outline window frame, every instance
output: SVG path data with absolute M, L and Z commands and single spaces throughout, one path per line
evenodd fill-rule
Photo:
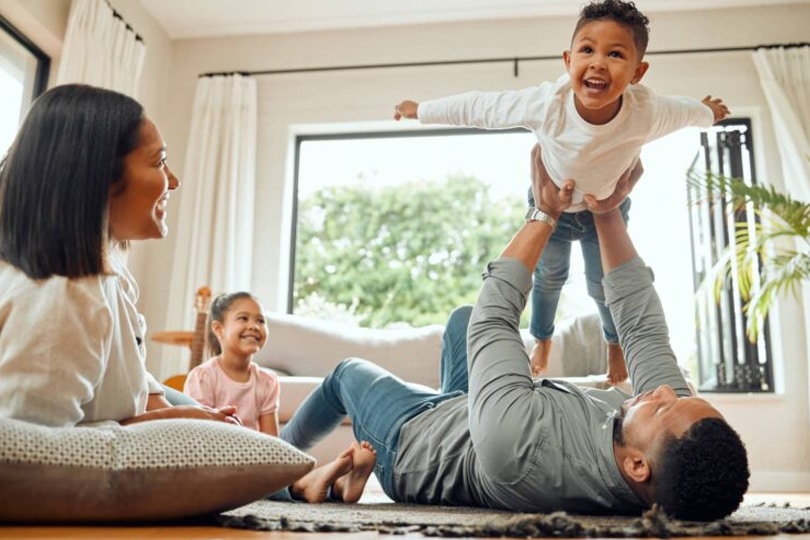
M 336 133 L 300 134 L 295 136 L 294 145 L 293 175 L 289 264 L 286 306 L 286 313 L 294 314 L 295 301 L 294 297 L 295 289 L 296 258 L 298 229 L 299 182 L 301 159 L 301 145 L 308 141 L 327 141 L 374 138 L 379 139 L 389 139 L 409 137 L 431 137 L 469 135 L 484 135 L 518 133 L 528 133 L 525 129 L 519 128 L 507 129 L 494 131 L 475 128 L 418 128 L 405 131 L 393 130 L 374 130 L 348 131 Z M 528 179 L 526 183 L 528 189 L 529 184 Z
M 6 18 L 0 15 L 0 30 L 7 34 L 26 50 L 33 55 L 37 63 L 36 71 L 29 98 L 28 105 L 47 89 L 48 80 L 50 73 L 51 58 L 31 40 L 20 31 Z

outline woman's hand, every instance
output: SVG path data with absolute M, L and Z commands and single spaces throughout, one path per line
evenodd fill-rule
M 219 408 L 214 408 L 200 405 L 198 406 L 182 406 L 188 408 L 191 412 L 193 416 L 180 416 L 182 417 L 206 419 L 239 425 L 243 425 L 241 418 L 237 414 L 237 407 L 232 405 Z M 175 409 L 178 407 L 172 407 Z
M 241 419 L 237 414 L 237 408 L 234 406 L 229 406 L 218 408 L 213 408 L 201 405 L 180 405 L 151 410 L 145 413 L 119 422 L 123 425 L 159 419 L 182 418 L 209 420 L 218 421 L 243 426 Z
M 574 180 L 570 179 L 566 180 L 561 189 L 557 187 L 550 178 L 543 164 L 541 154 L 541 149 L 539 145 L 535 145 L 531 153 L 532 167 L 532 191 L 538 209 L 558 220 L 563 211 L 571 205 L 572 201 L 574 186 Z

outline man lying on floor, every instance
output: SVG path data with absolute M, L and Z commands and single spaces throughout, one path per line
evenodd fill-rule
M 356 439 L 369 441 L 377 451 L 376 473 L 387 495 L 395 501 L 502 508 L 516 511 L 639 514 L 655 502 L 674 518 L 697 520 L 721 519 L 737 509 L 749 484 L 746 450 L 737 434 L 708 402 L 692 395 L 672 353 L 662 307 L 653 286 L 653 276 L 636 252 L 618 208 L 642 172 L 640 165 L 621 179 L 612 197 L 601 201 L 586 196 L 599 235 L 606 299 L 616 324 L 636 396 L 617 390 L 582 389 L 564 381 L 532 378 L 527 354 L 517 328 L 531 287 L 532 274 L 561 212 L 570 205 L 574 181 L 569 179 L 560 190 L 547 178 L 537 146 L 532 154 L 533 190 L 541 211 L 553 219 L 525 222 L 497 259 L 488 265 L 476 307 L 455 310 L 445 328 L 442 355 L 442 387 L 439 392 L 404 382 L 375 364 L 359 359 L 345 359 L 304 402 L 280 434 L 283 439 L 305 450 L 350 416 Z

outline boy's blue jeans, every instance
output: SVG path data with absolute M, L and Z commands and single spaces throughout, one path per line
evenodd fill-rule
M 305 451 L 340 424 L 346 415 L 351 419 L 355 438 L 359 441 L 365 440 L 372 444 L 377 453 L 375 473 L 387 495 L 393 499 L 393 470 L 397 457 L 400 429 L 408 420 L 446 400 L 466 393 L 468 388 L 466 338 L 472 306 L 463 306 L 455 310 L 450 316 L 443 335 L 441 358 L 441 387 L 438 391 L 424 386 L 404 381 L 377 365 L 365 360 L 353 358 L 343 360 L 306 399 L 280 433 L 280 437 L 294 446 Z
M 550 339 L 554 332 L 554 323 L 563 286 L 569 277 L 571 250 L 573 241 L 580 241 L 584 265 L 588 294 L 596 302 L 603 328 L 603 337 L 609 343 L 618 343 L 619 339 L 611 314 L 605 303 L 604 289 L 602 283 L 603 273 L 598 238 L 591 211 L 584 210 L 576 213 L 563 213 L 534 271 L 531 301 L 530 333 L 537 340 Z M 620 206 L 620 211 L 626 224 L 631 202 L 628 197 Z M 535 205 L 534 199 L 530 188 L 528 198 L 530 208 Z

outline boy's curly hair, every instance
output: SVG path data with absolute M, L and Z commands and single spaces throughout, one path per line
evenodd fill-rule
M 724 518 L 738 508 L 748 487 L 749 471 L 746 450 L 738 434 L 722 418 L 706 418 L 697 422 L 679 438 L 672 437 L 665 444 L 659 455 L 653 471 L 653 480 L 655 487 L 655 500 L 669 516 L 679 519 L 706 521 Z
M 649 19 L 637 9 L 633 2 L 625 2 L 621 0 L 598 0 L 584 6 L 581 12 L 573 34 L 575 36 L 583 26 L 591 22 L 602 20 L 608 20 L 613 21 L 629 29 L 633 36 L 634 42 L 639 54 L 639 59 L 643 58 L 646 51 L 649 39 Z

